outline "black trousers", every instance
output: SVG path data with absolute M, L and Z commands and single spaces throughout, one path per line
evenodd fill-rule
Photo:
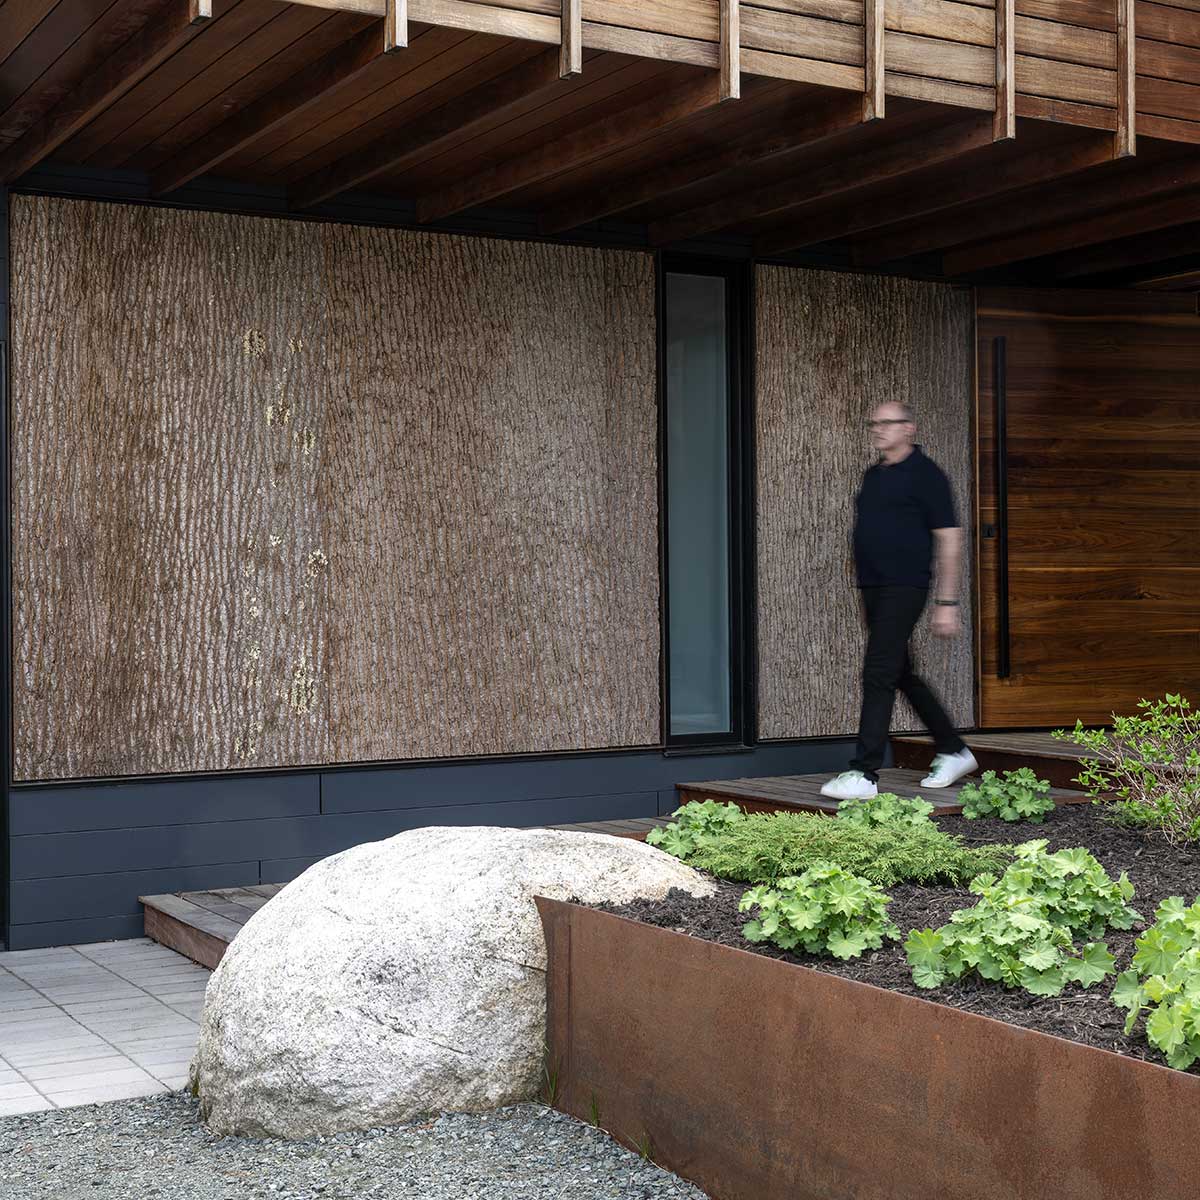
M 934 692 L 913 670 L 909 647 L 911 636 L 927 600 L 927 589 L 904 586 L 880 586 L 860 588 L 868 635 L 862 674 L 862 703 L 856 755 L 850 765 L 874 781 L 883 762 L 888 741 L 896 690 L 902 691 L 934 739 L 936 754 L 949 754 L 959 752 L 966 745 L 955 731 L 949 718 Z

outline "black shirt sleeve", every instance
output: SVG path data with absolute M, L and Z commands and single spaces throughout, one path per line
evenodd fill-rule
M 947 476 L 935 463 L 926 460 L 927 470 L 923 472 L 923 476 L 918 492 L 918 500 L 929 529 L 933 530 L 956 527 L 958 523 L 951 489 Z

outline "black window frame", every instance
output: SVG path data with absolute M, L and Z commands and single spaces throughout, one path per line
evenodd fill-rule
M 666 753 L 712 752 L 753 747 L 757 738 L 756 704 L 757 670 L 754 633 L 755 591 L 753 371 L 754 365 L 753 266 L 751 262 L 659 251 L 656 262 L 656 286 L 661 654 L 660 658 L 661 734 Z M 720 277 L 726 281 L 726 344 L 728 348 L 728 517 L 730 730 L 709 733 L 677 734 L 671 733 L 670 656 L 670 542 L 668 522 L 668 478 L 666 368 L 666 276 L 676 273 Z

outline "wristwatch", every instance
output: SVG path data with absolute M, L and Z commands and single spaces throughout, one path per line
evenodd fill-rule
M 959 601 L 955 599 L 935 599 L 935 605 L 940 606 L 951 606 L 955 607 L 959 606 Z

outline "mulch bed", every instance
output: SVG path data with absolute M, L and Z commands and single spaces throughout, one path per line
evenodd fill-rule
M 944 925 L 955 910 L 972 905 L 976 899 L 967 889 L 902 885 L 887 889 L 893 898 L 888 914 L 901 931 L 903 939 L 849 961 L 786 952 L 769 945 L 749 943 L 740 934 L 749 914 L 738 913 L 738 903 L 748 885 L 717 880 L 718 892 L 701 900 L 674 889 L 665 900 L 596 906 L 625 917 L 930 1000 L 1050 1034 L 1162 1064 L 1163 1057 L 1146 1043 L 1139 1027 L 1128 1037 L 1123 1032 L 1125 1014 L 1109 1000 L 1115 976 L 1086 990 L 1073 983 L 1058 997 L 1040 997 L 971 977 L 930 990 L 915 987 L 902 945 L 910 930 Z M 1122 829 L 1107 822 L 1100 810 L 1085 805 L 1057 809 L 1040 825 L 984 819 L 968 821 L 959 816 L 938 816 L 938 825 L 970 843 L 999 842 L 1017 843 L 1035 838 L 1047 838 L 1051 850 L 1082 846 L 1093 853 L 1115 879 L 1125 869 L 1136 890 L 1132 904 L 1150 924 L 1158 904 L 1169 895 L 1182 895 L 1189 904 L 1200 892 L 1200 852 L 1173 847 L 1159 835 Z M 1116 959 L 1116 972 L 1129 968 L 1140 926 L 1128 931 L 1111 930 L 1103 937 Z

